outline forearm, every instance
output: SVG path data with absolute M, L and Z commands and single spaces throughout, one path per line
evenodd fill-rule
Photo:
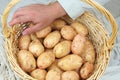
M 63 16 L 66 15 L 66 11 L 64 9 L 60 4 L 61 3 L 56 2 L 52 4 L 51 4 L 49 8 L 50 8 L 51 12 L 54 14 L 55 18 L 58 18 Z
M 84 14 L 85 9 L 84 11 L 84 8 L 88 7 L 86 8 L 91 8 L 91 6 L 81 0 L 68 0 L 70 1 L 66 0 L 57 0 L 64 9 L 66 12 L 73 20 L 80 16 L 83 12 Z M 94 0 L 97 2 L 102 5 L 103 5 L 109 1 L 111 0 Z

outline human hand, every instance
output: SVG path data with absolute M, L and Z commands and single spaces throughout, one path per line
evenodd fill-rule
M 28 28 L 24 30 L 22 34 L 24 35 L 32 33 L 37 31 L 49 25 L 50 24 L 57 18 L 64 16 L 66 13 L 63 8 L 62 8 L 58 2 L 55 2 L 55 3 L 48 5 L 39 4 L 35 4 L 20 8 L 15 12 L 13 16 L 11 21 L 9 23 L 10 26 L 13 26 L 14 24 L 28 22 L 28 21 L 32 21 L 35 25 Z

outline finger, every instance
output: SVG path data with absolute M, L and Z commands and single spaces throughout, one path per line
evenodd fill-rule
M 29 21 L 33 21 L 34 20 L 33 17 L 29 16 L 20 16 L 16 18 L 9 22 L 10 27 L 11 26 L 18 23 L 24 23 Z
M 20 9 L 16 11 L 13 15 L 12 20 L 20 16 L 23 16 L 27 14 L 29 12 L 23 9 Z
M 27 5 L 29 6 L 22 7 L 15 11 L 15 13 L 13 15 L 12 20 L 20 16 L 23 16 L 30 13 L 31 9 L 36 6 L 40 6 L 38 7 L 43 6 L 43 4 L 39 5 L 41 4 L 33 4 L 31 5 Z
M 24 35 L 25 35 L 33 33 L 44 28 L 44 26 L 40 23 L 38 24 L 37 24 L 34 26 L 28 28 L 21 33 Z

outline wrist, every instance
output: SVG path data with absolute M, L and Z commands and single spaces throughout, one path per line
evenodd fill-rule
M 58 2 L 56 2 L 50 5 L 51 9 L 54 14 L 55 18 L 58 18 L 63 16 L 66 15 L 66 12 Z

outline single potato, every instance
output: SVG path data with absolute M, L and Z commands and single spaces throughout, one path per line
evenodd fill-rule
M 65 56 L 69 54 L 71 50 L 71 41 L 63 40 L 65 41 L 63 41 L 59 43 L 54 47 L 53 52 L 55 54 L 56 58 L 60 58 Z
M 52 70 L 48 71 L 48 72 L 46 76 L 46 80 L 61 80 L 61 73 L 55 70 Z
M 45 69 L 49 67 L 55 60 L 55 56 L 52 50 L 48 50 L 44 52 L 38 57 L 37 62 L 37 64 L 38 68 L 43 69 Z
M 36 62 L 34 57 L 31 52 L 30 52 L 26 50 L 20 50 L 17 55 L 18 62 L 20 66 L 25 72 L 29 72 L 33 71 L 36 67 Z
M 80 71 L 81 78 L 86 79 L 90 77 L 94 70 L 94 65 L 92 63 L 86 62 L 82 67 Z
M 78 34 L 74 37 L 71 47 L 72 53 L 75 54 L 80 55 L 83 51 L 85 46 L 86 38 L 87 37 L 82 36 L 84 35 Z
M 70 25 L 75 29 L 76 32 L 84 35 L 85 37 L 88 33 L 88 31 L 87 27 L 82 24 L 78 22 L 74 22 Z
M 35 40 L 31 42 L 29 46 L 29 51 L 33 53 L 32 54 L 36 57 L 39 57 L 40 54 L 44 52 L 44 47 L 40 41 L 39 40 Z
M 88 39 L 85 43 L 85 51 L 80 55 L 84 61 L 84 62 L 88 62 L 93 63 L 95 62 L 95 52 L 94 47 L 90 41 Z
M 56 19 L 53 23 L 53 27 L 52 28 L 56 30 L 60 30 L 65 24 L 66 26 L 66 22 L 64 20 L 60 19 Z
M 77 72 L 73 71 L 67 71 L 62 74 L 62 79 L 60 80 L 80 80 L 80 78 Z
M 54 31 L 50 33 L 46 36 L 48 37 L 45 37 L 44 42 L 43 42 L 45 47 L 48 48 L 52 48 L 60 41 L 61 37 L 60 32 L 58 31 Z
M 51 26 L 49 26 L 37 32 L 36 33 L 37 37 L 40 38 L 44 38 L 50 33 L 52 29 Z
M 19 38 L 18 43 L 19 49 L 26 50 L 28 49 L 30 42 L 30 35 L 21 35 Z
M 31 76 L 36 79 L 41 80 L 45 80 L 46 74 L 47 74 L 46 70 L 38 69 L 36 69 L 30 73 Z
M 82 65 L 83 61 L 81 57 L 75 54 L 70 54 L 72 55 L 68 55 L 62 58 L 58 61 L 58 65 L 61 69 L 66 71 L 69 70 L 74 70 L 80 68 Z
M 64 39 L 69 40 L 73 40 L 73 38 L 77 35 L 76 31 L 70 26 L 66 25 L 61 29 L 61 34 Z

